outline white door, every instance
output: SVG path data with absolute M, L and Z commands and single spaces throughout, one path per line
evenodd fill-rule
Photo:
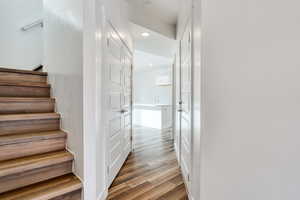
M 192 87 L 191 58 L 191 25 L 189 22 L 186 28 L 182 39 L 180 43 L 180 49 L 181 49 L 180 53 L 181 57 L 180 61 L 181 73 L 181 101 L 180 103 L 181 105 L 179 110 L 181 119 L 180 121 L 181 123 L 181 145 L 180 154 L 181 156 L 180 163 L 184 179 L 188 188 L 190 184 L 191 162 L 191 142 L 192 126 L 191 122 L 192 118 Z
M 108 24 L 107 39 L 107 51 L 105 73 L 105 87 L 107 104 L 105 108 L 107 112 L 106 112 L 105 116 L 107 135 L 107 163 L 108 185 L 110 185 L 118 173 L 131 150 L 131 133 L 132 129 L 131 116 L 131 66 L 131 56 L 116 32 Z
M 180 166 L 181 161 L 180 157 L 181 153 L 181 129 L 181 101 L 182 103 L 181 96 L 181 76 L 180 57 L 180 49 L 179 47 L 175 61 L 175 71 L 174 69 L 175 75 L 175 118 L 175 139 L 174 137 L 176 154 L 179 164 Z
M 131 151 L 132 149 L 132 56 L 128 52 L 126 48 L 123 48 L 123 77 L 124 77 L 123 81 L 123 96 L 124 100 L 123 109 L 124 115 L 123 113 L 124 127 L 124 155 L 126 158 Z

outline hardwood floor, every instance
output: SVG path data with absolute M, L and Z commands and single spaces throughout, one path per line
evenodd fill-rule
M 142 128 L 134 128 L 134 144 L 135 150 L 128 158 L 109 190 L 108 200 L 186 200 L 188 199 L 180 170 L 177 162 L 173 144 L 171 137 L 170 132 L 162 133 L 158 130 Z

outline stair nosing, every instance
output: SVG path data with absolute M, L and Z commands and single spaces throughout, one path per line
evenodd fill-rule
M 0 146 L 16 144 L 25 143 L 36 141 L 46 140 L 60 138 L 66 138 L 68 134 L 61 130 L 57 130 L 55 131 L 47 131 L 32 133 L 13 134 L 9 135 L 4 135 L 0 136 Z
M 74 192 L 78 190 L 82 189 L 82 184 L 83 183 L 79 182 L 79 178 L 78 181 L 78 183 L 70 183 L 70 182 L 62 184 L 65 186 L 66 185 L 70 185 L 66 188 L 62 189 L 58 189 L 57 191 L 53 191 L 50 195 L 48 194 L 43 194 L 40 196 L 29 200 L 50 200 L 57 197 L 68 194 L 72 192 Z M 18 200 L 22 200 L 20 199 L 15 199 Z
M 45 97 L 0 97 L 0 103 L 15 103 L 32 102 L 47 102 L 52 101 L 50 102 L 55 102 L 55 98 L 47 97 L 49 98 Z
M 21 114 L 4 114 L 0 115 L 0 122 L 17 121 L 35 120 L 55 119 L 59 119 L 60 118 L 60 114 L 55 112 L 51 112 L 53 113 L 39 113 Z
M 35 75 L 42 76 L 46 76 L 49 74 L 46 72 L 41 72 L 28 70 L 24 70 L 12 69 L 6 68 L 2 66 L 0 66 L 0 72 L 14 73 L 21 74 L 26 74 Z
M 18 190 L 19 191 L 25 190 L 25 191 L 23 191 L 28 193 L 21 196 L 20 195 L 20 194 L 15 195 L 14 199 L 8 196 L 12 193 L 16 190 L 14 190 L 6 193 L 4 197 L 0 194 L 0 198 L 3 198 L 3 200 L 7 200 L 9 199 L 11 200 L 50 200 L 57 197 L 77 191 L 82 189 L 82 184 L 79 178 L 77 177 L 72 173 L 69 174 L 65 175 L 55 178 L 49 180 L 43 181 L 39 183 L 19 189 Z M 35 190 L 35 194 L 34 196 L 30 196 L 30 199 L 27 196 L 31 194 L 26 191 L 29 187 L 33 187 L 34 192 Z M 54 185 L 54 186 L 49 189 L 49 185 L 47 188 L 45 184 L 52 184 L 56 181 L 57 181 L 58 179 L 59 183 Z M 63 179 L 64 178 L 69 180 L 64 181 L 60 181 L 59 179 Z M 42 190 L 38 190 L 38 187 L 44 187 Z M 61 186 L 65 186 L 62 189 Z
M 62 189 L 55 193 L 53 192 L 52 196 L 46 195 L 48 196 L 42 196 L 38 198 L 34 199 L 31 200 L 50 200 L 57 197 L 68 194 L 72 192 L 74 192 L 78 190 L 82 189 L 82 184 L 78 179 L 78 183 L 72 183 L 73 184 L 67 187 L 69 188 L 65 189 Z M 71 184 L 71 183 L 66 183 L 68 184 L 64 184 L 64 185 Z
M 19 173 L 21 173 L 38 169 L 63 163 L 71 161 L 74 159 L 73 155 L 69 152 L 65 150 L 61 150 L 63 151 L 51 152 L 38 155 L 34 155 L 25 157 L 18 158 L 11 160 L 6 161 L 2 161 L 0 162 L 0 166 L 7 165 L 7 167 L 2 169 L 0 168 L 0 178 L 3 177 Z M 31 158 L 31 160 L 26 162 L 25 160 L 24 162 L 24 158 Z M 19 161 L 19 166 L 15 163 L 11 163 L 14 161 Z M 13 165 L 11 166 L 8 165 Z
M 31 82 L 27 81 L 17 82 L 11 82 L 7 81 L 9 82 L 0 81 L 0 86 L 8 86 L 23 87 L 40 88 L 50 88 L 51 86 L 51 85 L 47 83 Z

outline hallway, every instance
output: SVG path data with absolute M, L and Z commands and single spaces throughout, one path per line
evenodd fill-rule
M 134 152 L 129 156 L 109 190 L 108 200 L 144 200 L 148 199 L 169 200 L 184 200 L 188 199 L 180 170 L 178 166 L 170 131 L 162 133 L 158 130 L 145 128 L 136 128 L 135 126 L 133 136 L 135 145 Z

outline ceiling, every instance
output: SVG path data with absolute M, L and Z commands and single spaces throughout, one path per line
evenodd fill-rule
M 136 8 L 141 10 L 145 13 L 151 14 L 151 15 L 156 17 L 167 24 L 174 25 L 177 23 L 178 14 L 179 10 L 179 4 L 180 0 L 127 0 L 130 4 Z
M 176 51 L 176 41 L 160 34 L 143 27 L 135 24 L 131 23 L 131 30 L 133 37 L 134 44 L 134 48 L 139 51 L 141 51 L 158 56 L 163 57 L 170 58 L 168 59 L 173 59 Z M 150 34 L 149 37 L 144 37 L 141 35 L 144 31 Z

